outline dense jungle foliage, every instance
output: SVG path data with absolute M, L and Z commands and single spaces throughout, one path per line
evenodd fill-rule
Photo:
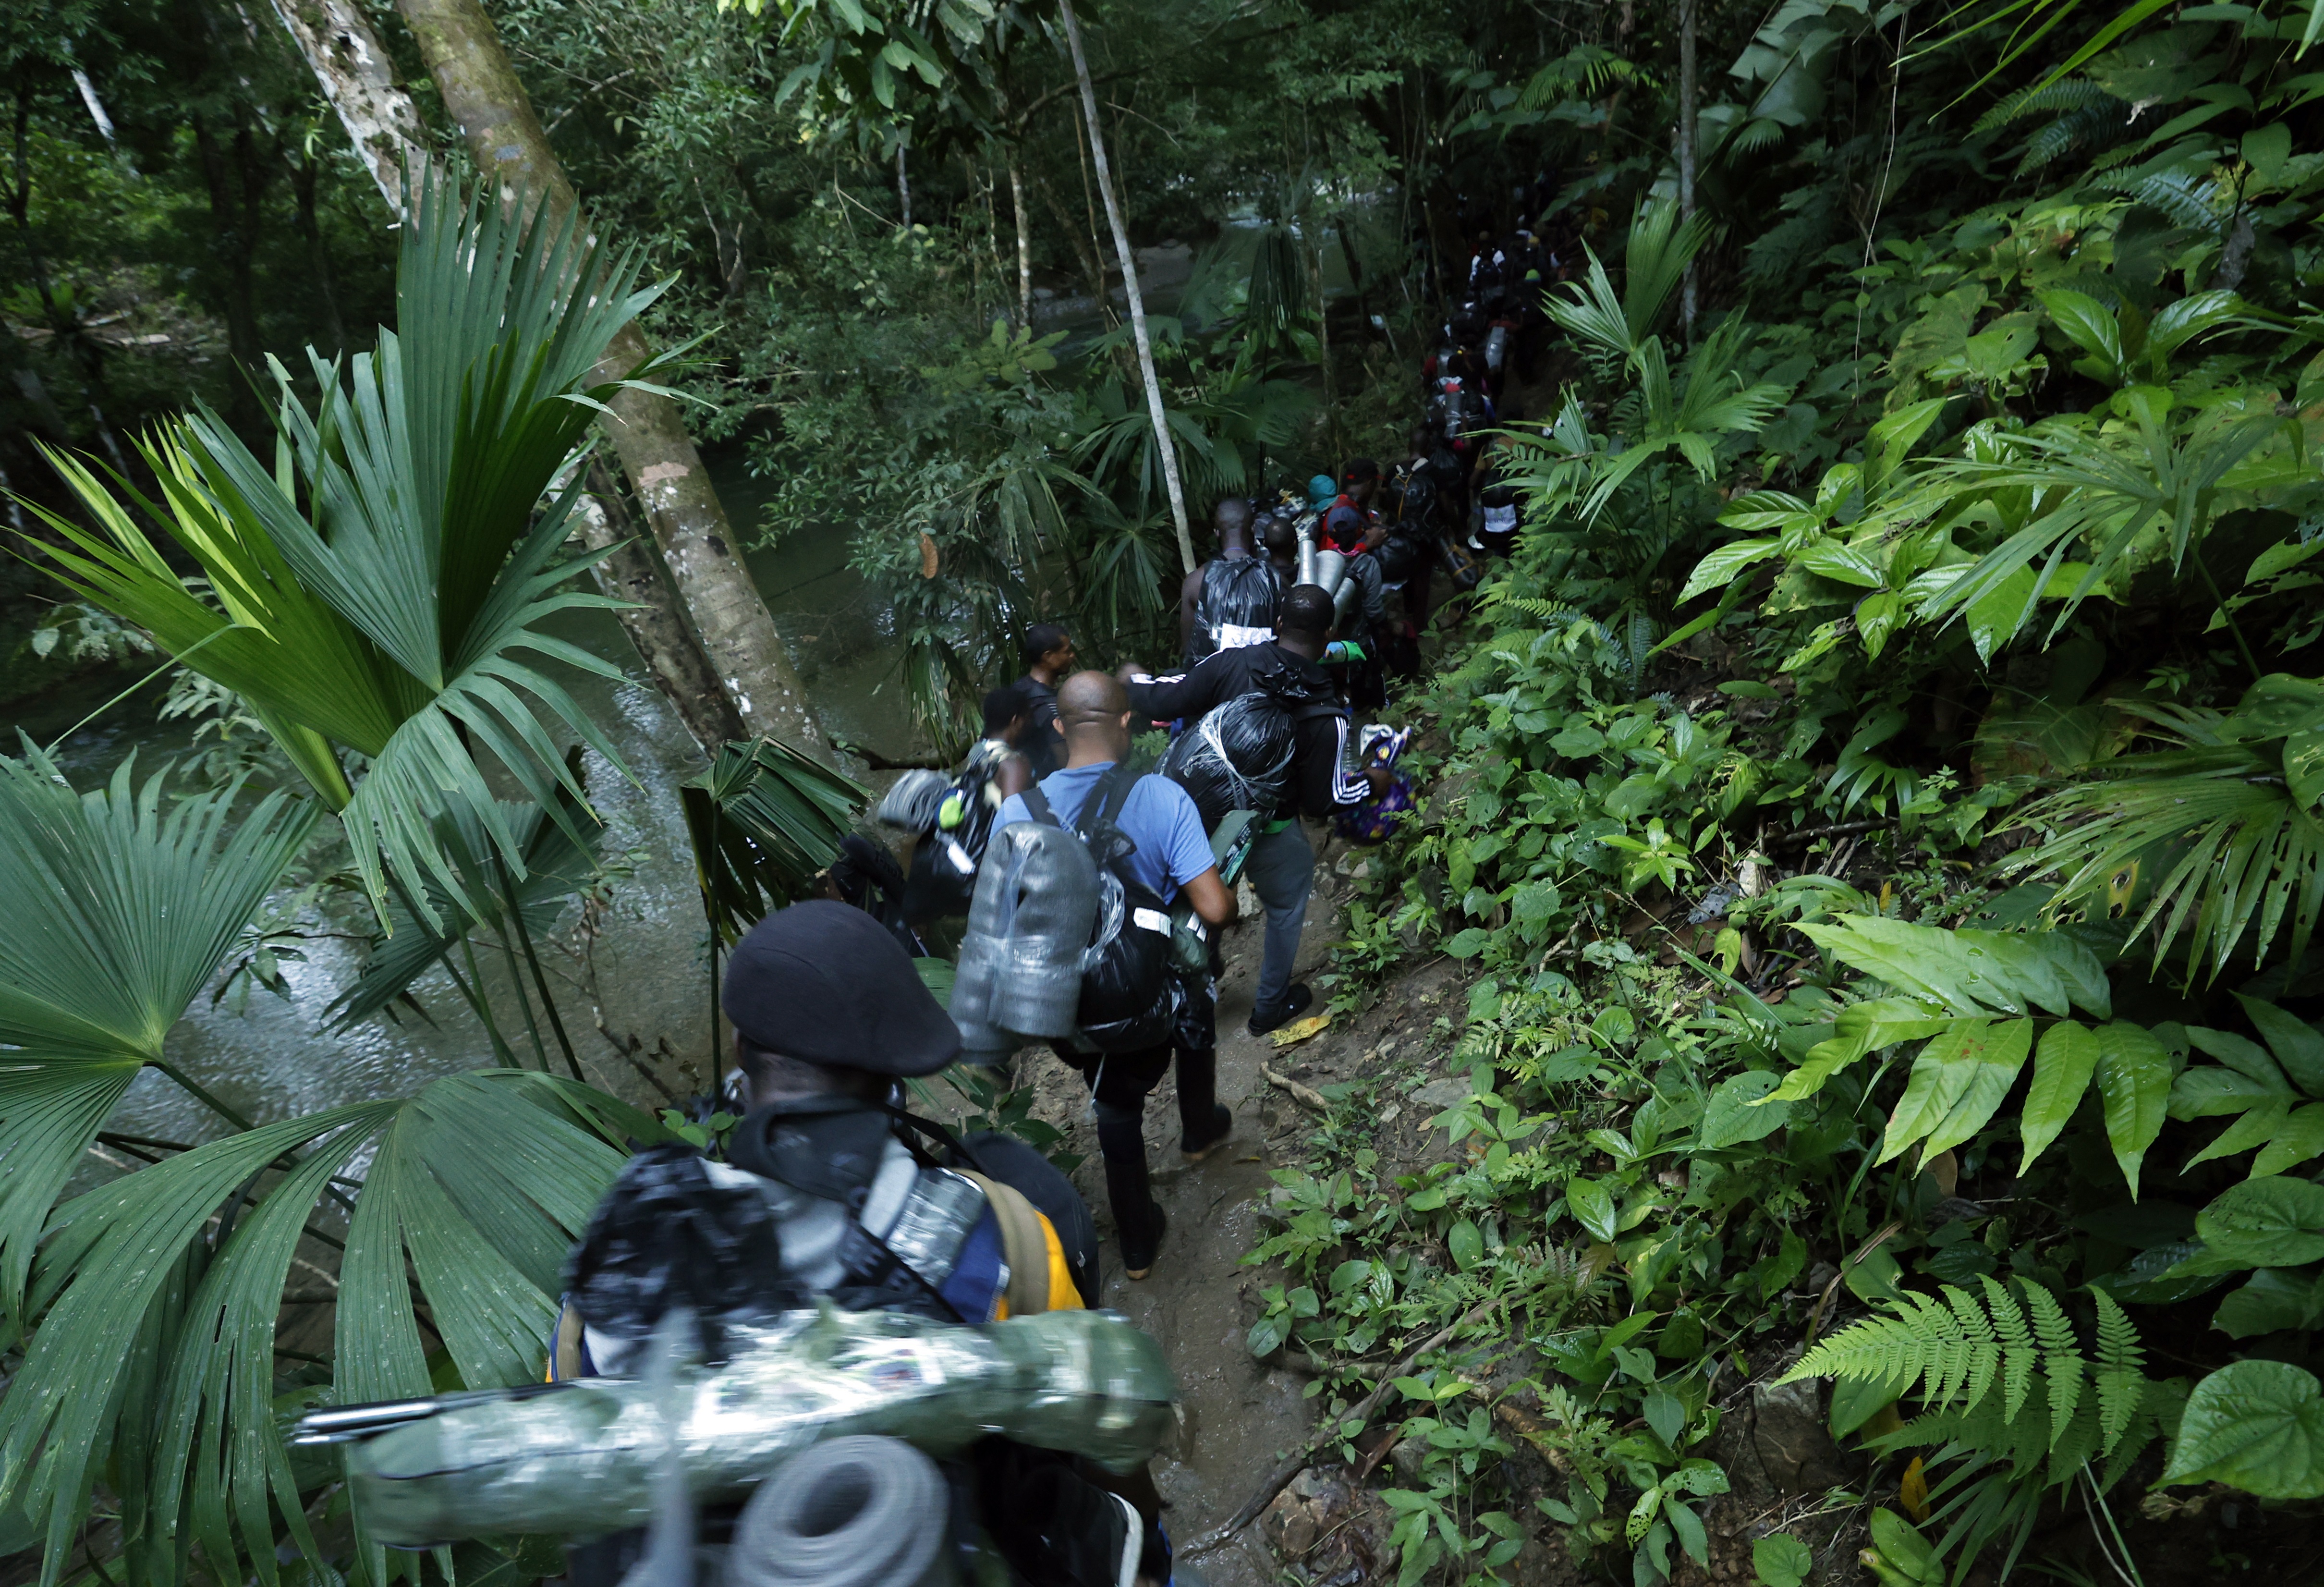
M 15 548 L 5 687 L 61 692 L 69 722 L 168 657 L 171 709 L 206 720 L 213 750 L 80 790 L 32 740 L 0 770 L 0 1547 L 49 1584 L 556 1575 L 554 1539 L 389 1556 L 355 1532 L 335 1463 L 282 1441 L 299 1407 L 538 1380 L 564 1250 L 632 1144 L 710 1129 L 587 1086 L 535 945 L 621 889 L 580 766 L 627 769 L 559 678 L 612 669 L 558 634 L 596 559 L 567 538 L 592 411 L 623 382 L 682 390 L 696 429 L 768 482 L 765 541 L 844 540 L 893 622 L 900 673 L 927 739 L 949 749 L 1030 622 L 1063 618 L 1094 660 L 1167 651 L 1180 550 L 1087 125 L 1099 121 L 1141 272 L 1186 272 L 1144 298 L 1166 425 L 1194 514 L 1364 455 L 1398 462 L 1477 232 L 1533 224 L 1560 249 L 1542 356 L 1500 413 L 1526 527 L 1478 589 L 1443 604 L 1389 715 L 1416 725 L 1421 813 L 1365 863 L 1330 990 L 1349 1021 L 1449 958 L 1465 1000 L 1332 1103 L 1305 1165 L 1283 1171 L 1251 1352 L 1306 1362 L 1326 1437 L 1378 1490 L 1399 1587 L 1433 1580 L 2114 1581 L 2313 1578 L 2324 1475 L 2324 577 L 2323 60 L 2309 4 L 1411 4 L 1110 2 L 1084 14 L 1093 106 L 1084 119 L 1057 9 L 1036 4 L 493 0 L 497 35 L 595 226 L 587 238 L 503 217 L 454 177 L 396 225 L 300 47 L 255 0 L 43 0 L 0 11 L 10 136 L 0 245 L 0 469 Z M 474 1027 L 475 1071 L 320 1114 L 248 1119 L 172 1063 L 169 1032 L 194 1001 L 269 983 L 302 928 L 359 932 L 371 955 L 329 1013 L 342 1033 L 441 975 Z M 839 773 L 770 743 L 723 749 L 686 793 L 714 945 L 829 863 L 865 795 Z M 1847 1480 L 1742 1504 L 1732 1431 L 1781 1389 L 1830 1381 L 1816 1407 Z M 215 1115 L 199 1140 L 152 1140 L 106 1127 L 148 1069 Z M 396 11 L 361 5 L 451 170 L 460 138 Z M 1391 1159 L 1384 1123 L 1449 1066 L 1432 1161 Z M 679 358 L 596 376 L 597 355 L 634 315 Z M 1387 1374 L 1395 1464 L 1349 1410 Z

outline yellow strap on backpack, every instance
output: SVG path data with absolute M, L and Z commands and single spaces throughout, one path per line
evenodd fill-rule
M 960 1170 L 983 1191 L 1000 1225 L 1010 1279 L 1003 1298 L 1002 1316 L 1022 1316 L 1052 1310 L 1079 1309 L 1084 1305 L 1072 1280 L 1059 1239 L 1047 1218 L 1017 1189 L 973 1171 Z

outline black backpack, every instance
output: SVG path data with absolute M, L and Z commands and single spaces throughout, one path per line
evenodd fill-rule
M 1116 1053 L 1148 1049 L 1169 1038 L 1177 1008 L 1176 983 L 1172 972 L 1173 931 L 1167 905 L 1124 871 L 1121 865 L 1137 845 L 1119 826 L 1119 817 L 1138 777 L 1119 762 L 1102 775 L 1088 797 L 1073 830 L 1089 850 L 1100 872 L 1101 893 L 1098 924 L 1084 967 L 1077 1017 L 1078 1035 L 1099 1052 Z M 1035 819 L 1054 826 L 1064 826 L 1037 785 L 1021 795 Z

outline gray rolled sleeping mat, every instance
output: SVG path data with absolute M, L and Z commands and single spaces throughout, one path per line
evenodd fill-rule
M 1115 1312 L 1052 1311 L 975 1327 L 883 1312 L 793 1312 L 721 1367 L 686 1369 L 665 1389 L 630 1379 L 589 1379 L 548 1387 L 312 1413 L 300 1424 L 298 1444 L 346 1443 L 354 1505 L 374 1540 L 406 1547 L 508 1532 L 595 1536 L 648 1523 L 655 1516 L 655 1480 L 674 1436 L 690 1499 L 704 1505 L 744 1500 L 786 1460 L 816 1444 L 861 1433 L 896 1436 L 944 1457 L 990 1434 L 1086 1457 L 1117 1472 L 1137 1468 L 1157 1450 L 1175 1417 L 1176 1380 L 1157 1343 Z M 675 1406 L 675 1432 L 665 1429 L 664 1407 Z
M 834 1440 L 791 1458 L 770 1475 L 742 1511 L 724 1563 L 724 1587 L 941 1587 L 952 1578 L 945 1555 L 949 1495 L 944 1478 L 931 1458 L 899 1439 L 860 1435 Z

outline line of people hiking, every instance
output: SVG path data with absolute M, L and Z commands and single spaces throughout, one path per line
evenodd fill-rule
M 710 1371 L 752 1360 L 846 1379 L 846 1403 L 877 1432 L 874 1407 L 941 1388 L 936 1356 L 838 1339 L 799 1318 L 869 1313 L 980 1330 L 1084 1313 L 1104 1292 L 1097 1226 L 1072 1182 L 1013 1136 L 956 1132 L 910 1110 L 911 1083 L 967 1062 L 1013 1078 L 1022 1051 L 1045 1046 L 1078 1074 L 1090 1096 L 1122 1272 L 1144 1280 L 1167 1255 L 1168 1223 L 1149 1184 L 1143 1114 L 1154 1090 L 1175 1075 L 1181 1157 L 1199 1164 L 1232 1139 L 1237 1121 L 1217 1093 L 1218 983 L 1242 883 L 1257 903 L 1261 951 L 1245 1030 L 1259 1038 L 1307 1015 L 1314 992 L 1295 974 L 1317 864 L 1314 833 L 1378 844 L 1414 806 L 1397 763 L 1407 735 L 1366 717 L 1421 665 L 1421 641 L 1515 543 L 1518 503 L 1494 429 L 1513 420 L 1506 381 L 1530 367 L 1526 323 L 1509 298 L 1536 294 L 1544 263 L 1485 239 L 1469 273 L 1476 299 L 1451 316 L 1422 373 L 1426 401 L 1406 457 L 1388 466 L 1365 457 L 1268 498 L 1222 500 L 1211 518 L 1216 550 L 1177 590 L 1175 658 L 1088 669 L 1065 628 L 1036 624 L 1022 639 L 1023 675 L 983 697 L 982 734 L 953 772 L 909 771 L 882 798 L 879 819 L 909 835 L 906 858 L 855 833 L 826 872 L 827 893 L 763 918 L 729 955 L 720 1001 L 733 1033 L 735 1124 L 721 1155 L 671 1142 L 632 1156 L 567 1261 L 550 1382 L 674 1374 L 680 1355 Z M 934 1438 L 852 1439 L 827 1460 L 798 1455 L 746 1493 L 703 1476 L 715 1452 L 657 1411 L 662 1459 L 684 1468 L 649 1528 L 633 1501 L 567 1556 L 574 1587 L 633 1582 L 775 1580 L 751 1561 L 859 1555 L 863 1587 L 927 1583 L 1003 1580 L 1033 1587 L 1164 1587 L 1173 1574 L 1163 1504 L 1146 1463 L 1160 1435 L 1129 1369 L 1107 1379 L 1078 1364 L 1124 1323 L 1106 1313 L 1018 1349 L 1039 1412 Z M 412 1492 L 447 1481 L 438 1445 L 394 1431 L 440 1413 L 489 1440 L 495 1415 L 457 1398 L 318 1413 L 301 1440 L 379 1439 L 350 1469 L 380 1526 L 402 1446 Z M 478 1461 L 466 1497 L 432 1495 L 408 1543 L 500 1530 L 541 1496 L 533 1426 L 563 1413 L 509 1410 L 508 1461 Z M 643 1447 L 623 1424 L 577 1420 L 609 1471 Z M 929 991 L 929 943 L 958 937 L 947 1004 Z M 732 1430 L 780 1436 L 745 1403 L 720 1401 Z M 1168 745 L 1150 771 L 1136 765 L 1136 740 L 1162 728 Z

